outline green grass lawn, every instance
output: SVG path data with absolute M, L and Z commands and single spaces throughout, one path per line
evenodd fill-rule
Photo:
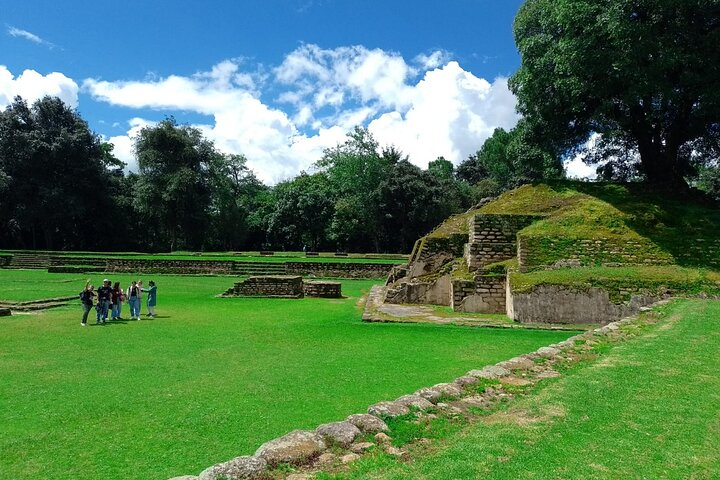
M 646 334 L 610 349 L 593 364 L 575 368 L 559 379 L 547 382 L 539 390 L 504 409 L 458 431 L 451 433 L 427 455 L 402 464 L 385 456 L 372 456 L 359 462 L 352 473 L 341 478 L 406 479 L 588 479 L 720 479 L 720 374 L 720 302 L 684 300 L 664 308 L 662 321 L 650 328 Z
M 199 471 L 214 463 L 252 452 L 263 442 L 297 428 L 309 428 L 365 410 L 369 404 L 411 392 L 420 387 L 448 381 L 468 371 L 566 338 L 573 333 L 561 332 L 486 329 L 429 325 L 364 324 L 360 320 L 359 297 L 375 283 L 371 281 L 343 281 L 344 300 L 219 299 L 213 297 L 233 284 L 232 277 L 151 276 L 158 284 L 158 319 L 116 323 L 81 328 L 79 304 L 36 314 L 0 318 L 0 470 L 7 479 L 161 479 Z M 0 300 L 21 300 L 78 293 L 87 277 L 24 270 L 0 270 Z M 126 287 L 131 275 L 110 275 Z M 97 285 L 103 274 L 92 277 Z

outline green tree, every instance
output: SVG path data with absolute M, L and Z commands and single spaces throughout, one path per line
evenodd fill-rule
M 135 154 L 138 160 L 140 177 L 137 183 L 137 207 L 148 229 L 148 245 L 152 248 L 168 247 L 171 251 L 180 248 L 201 250 L 206 242 L 209 219 L 208 212 L 211 200 L 210 170 L 219 155 L 211 142 L 204 138 L 198 129 L 185 125 L 178 125 L 174 118 L 168 118 L 154 126 L 142 128 L 135 141 Z
M 682 152 L 689 144 L 708 135 L 717 126 L 720 116 L 720 48 L 720 2 L 716 0 L 527 0 L 517 15 L 514 27 L 515 39 L 521 55 L 521 67 L 510 80 L 510 88 L 518 96 L 519 110 L 533 126 L 541 129 L 545 137 L 558 152 L 571 152 L 582 146 L 592 133 L 599 133 L 608 141 L 634 145 L 639 155 L 642 174 L 651 182 L 683 185 L 685 176 L 692 173 L 690 156 Z
M 510 132 L 498 127 L 476 153 L 460 164 L 457 175 L 461 179 L 479 188 L 479 196 L 492 195 L 524 183 L 545 179 L 556 178 L 564 175 L 560 159 L 551 152 L 551 148 L 544 144 L 543 139 L 535 132 L 530 124 L 523 119 Z
M 311 176 L 304 172 L 291 180 L 278 184 L 275 188 L 275 208 L 269 219 L 268 231 L 275 244 L 285 249 L 298 250 L 304 246 L 312 250 L 318 250 L 328 246 L 328 232 L 334 211 L 335 202 L 334 195 L 327 175 L 323 173 L 316 173 Z
M 211 228 L 207 238 L 209 247 L 227 250 L 237 250 L 244 247 L 250 236 L 251 228 L 248 221 L 256 197 L 260 191 L 266 188 L 247 166 L 247 160 L 244 155 L 226 154 L 220 154 L 213 157 L 210 166 L 210 172 L 211 204 L 209 210 Z
M 352 132 L 348 133 L 347 140 L 334 148 L 326 149 L 321 159 L 316 163 L 316 167 L 326 173 L 333 190 L 336 194 L 335 212 L 330 227 L 331 235 L 341 249 L 363 250 L 369 247 L 376 251 L 380 250 L 380 212 L 378 206 L 378 186 L 387 173 L 393 160 L 397 160 L 397 151 L 390 149 L 381 154 L 379 144 L 367 129 L 356 127 Z
M 2 202 L 0 238 L 4 238 L 4 243 L 23 247 L 57 249 L 109 248 L 108 243 L 103 241 L 112 227 L 113 204 L 107 187 L 110 179 L 101 142 L 76 111 L 55 97 L 45 97 L 28 106 L 19 96 L 0 114 L 0 171 L 4 172 L 6 187 Z

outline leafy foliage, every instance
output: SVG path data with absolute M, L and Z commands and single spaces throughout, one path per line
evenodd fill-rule
M 688 145 L 711 137 L 720 117 L 720 91 L 712 86 L 720 83 L 720 52 L 716 47 L 720 40 L 720 2 L 701 0 L 577 0 L 573 1 L 527 0 L 515 19 L 515 38 L 522 57 L 522 67 L 511 77 L 510 86 L 519 99 L 519 109 L 529 122 L 540 127 L 558 152 L 569 152 L 580 148 L 592 133 L 600 133 L 608 142 L 635 147 L 640 157 L 640 171 L 649 181 L 681 184 L 684 177 L 693 174 Z

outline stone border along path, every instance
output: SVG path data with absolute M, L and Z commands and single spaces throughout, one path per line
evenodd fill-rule
M 393 401 L 382 401 L 368 407 L 367 413 L 350 415 L 343 421 L 322 424 L 313 431 L 296 430 L 261 445 L 253 456 L 242 456 L 208 467 L 197 476 L 187 475 L 175 477 L 169 480 L 248 480 L 284 477 L 288 480 L 308 480 L 321 471 L 334 471 L 361 458 L 363 454 L 379 449 L 390 455 L 400 458 L 407 458 L 408 451 L 391 445 L 391 432 L 385 420 L 389 418 L 408 416 L 406 421 L 415 422 L 443 417 L 450 419 L 463 417 L 472 418 L 478 416 L 471 409 L 488 410 L 512 399 L 515 395 L 504 386 L 531 386 L 545 379 L 562 376 L 553 366 L 570 365 L 581 361 L 592 355 L 595 346 L 603 340 L 617 342 L 639 335 L 638 332 L 623 331 L 622 327 L 639 321 L 639 316 L 634 315 L 572 337 L 564 341 L 477 370 L 473 370 L 449 383 L 443 383 L 418 390 L 413 394 L 403 396 Z M 292 473 L 275 467 L 291 465 L 297 470 Z M 419 439 L 414 444 L 427 444 L 429 439 Z M 642 307 L 643 312 L 651 311 L 652 307 Z M 664 304 L 670 300 L 663 300 L 652 306 Z M 371 436 L 374 441 L 366 441 Z

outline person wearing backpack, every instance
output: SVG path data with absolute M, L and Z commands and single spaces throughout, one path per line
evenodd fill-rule
M 89 281 L 85 284 L 85 288 L 81 291 L 79 295 L 83 309 L 83 314 L 81 322 L 81 326 L 87 326 L 87 318 L 90 311 L 93 307 L 94 300 L 95 294 L 93 284 L 92 286 Z

